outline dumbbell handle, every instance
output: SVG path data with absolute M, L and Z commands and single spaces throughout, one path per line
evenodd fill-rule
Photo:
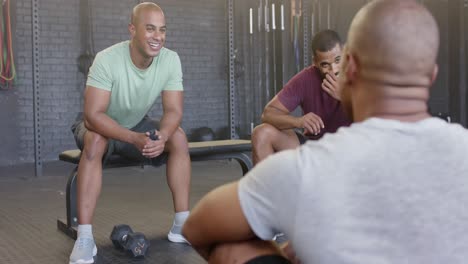
M 150 139 L 155 140 L 159 140 L 159 137 L 160 136 L 156 135 L 156 131 L 155 130 L 151 130 L 150 133 L 150 137 L 149 135 Z

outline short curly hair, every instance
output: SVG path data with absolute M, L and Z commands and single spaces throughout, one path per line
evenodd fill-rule
M 331 30 L 327 29 L 319 32 L 314 36 L 312 42 L 311 46 L 312 50 L 314 56 L 316 56 L 316 51 L 324 52 L 329 51 L 335 47 L 338 44 L 342 45 L 342 43 L 341 39 L 336 31 Z

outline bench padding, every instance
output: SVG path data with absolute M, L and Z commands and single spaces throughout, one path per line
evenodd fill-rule
M 76 164 L 78 164 L 81 155 L 81 151 L 78 149 L 74 149 L 72 150 L 66 150 L 59 154 L 59 160 Z
M 217 140 L 216 141 L 196 142 L 189 142 L 189 151 L 191 157 L 218 154 L 224 153 L 247 152 L 251 152 L 251 140 Z M 80 159 L 81 153 L 82 152 L 78 149 L 77 149 L 63 151 L 59 156 L 59 160 L 71 163 L 78 164 Z M 114 163 L 121 163 L 127 165 L 130 163 L 139 164 L 138 162 L 130 162 L 118 157 L 117 155 L 112 155 L 108 162 L 117 165 Z

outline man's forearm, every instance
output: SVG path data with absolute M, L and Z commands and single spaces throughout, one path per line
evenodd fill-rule
M 169 137 L 173 136 L 172 135 L 179 126 L 182 119 L 182 114 L 179 113 L 174 111 L 175 112 L 170 112 L 164 113 L 161 119 L 160 124 L 160 132 L 167 136 L 166 141 Z
M 104 113 L 100 113 L 88 114 L 88 116 L 85 112 L 84 122 L 87 129 L 97 133 L 105 137 L 118 140 L 132 144 L 133 144 L 133 134 L 135 133 L 128 129 L 121 126 L 114 120 Z
M 288 129 L 293 129 L 298 127 L 297 122 L 298 124 L 297 118 L 288 114 L 270 114 L 266 113 L 262 115 L 262 122 L 270 124 L 277 128 L 281 130 Z

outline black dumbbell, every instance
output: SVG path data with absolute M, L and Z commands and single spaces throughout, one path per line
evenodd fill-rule
M 159 140 L 159 136 L 157 135 L 156 134 L 155 130 L 151 130 L 150 133 L 150 137 L 149 135 L 150 139 L 155 140 Z
M 133 232 L 129 225 L 120 224 L 122 225 L 116 225 L 113 229 L 110 238 L 116 248 L 118 249 L 127 251 L 131 256 L 137 258 L 144 257 L 149 247 L 150 243 L 146 238 L 143 233 L 137 232 Z

